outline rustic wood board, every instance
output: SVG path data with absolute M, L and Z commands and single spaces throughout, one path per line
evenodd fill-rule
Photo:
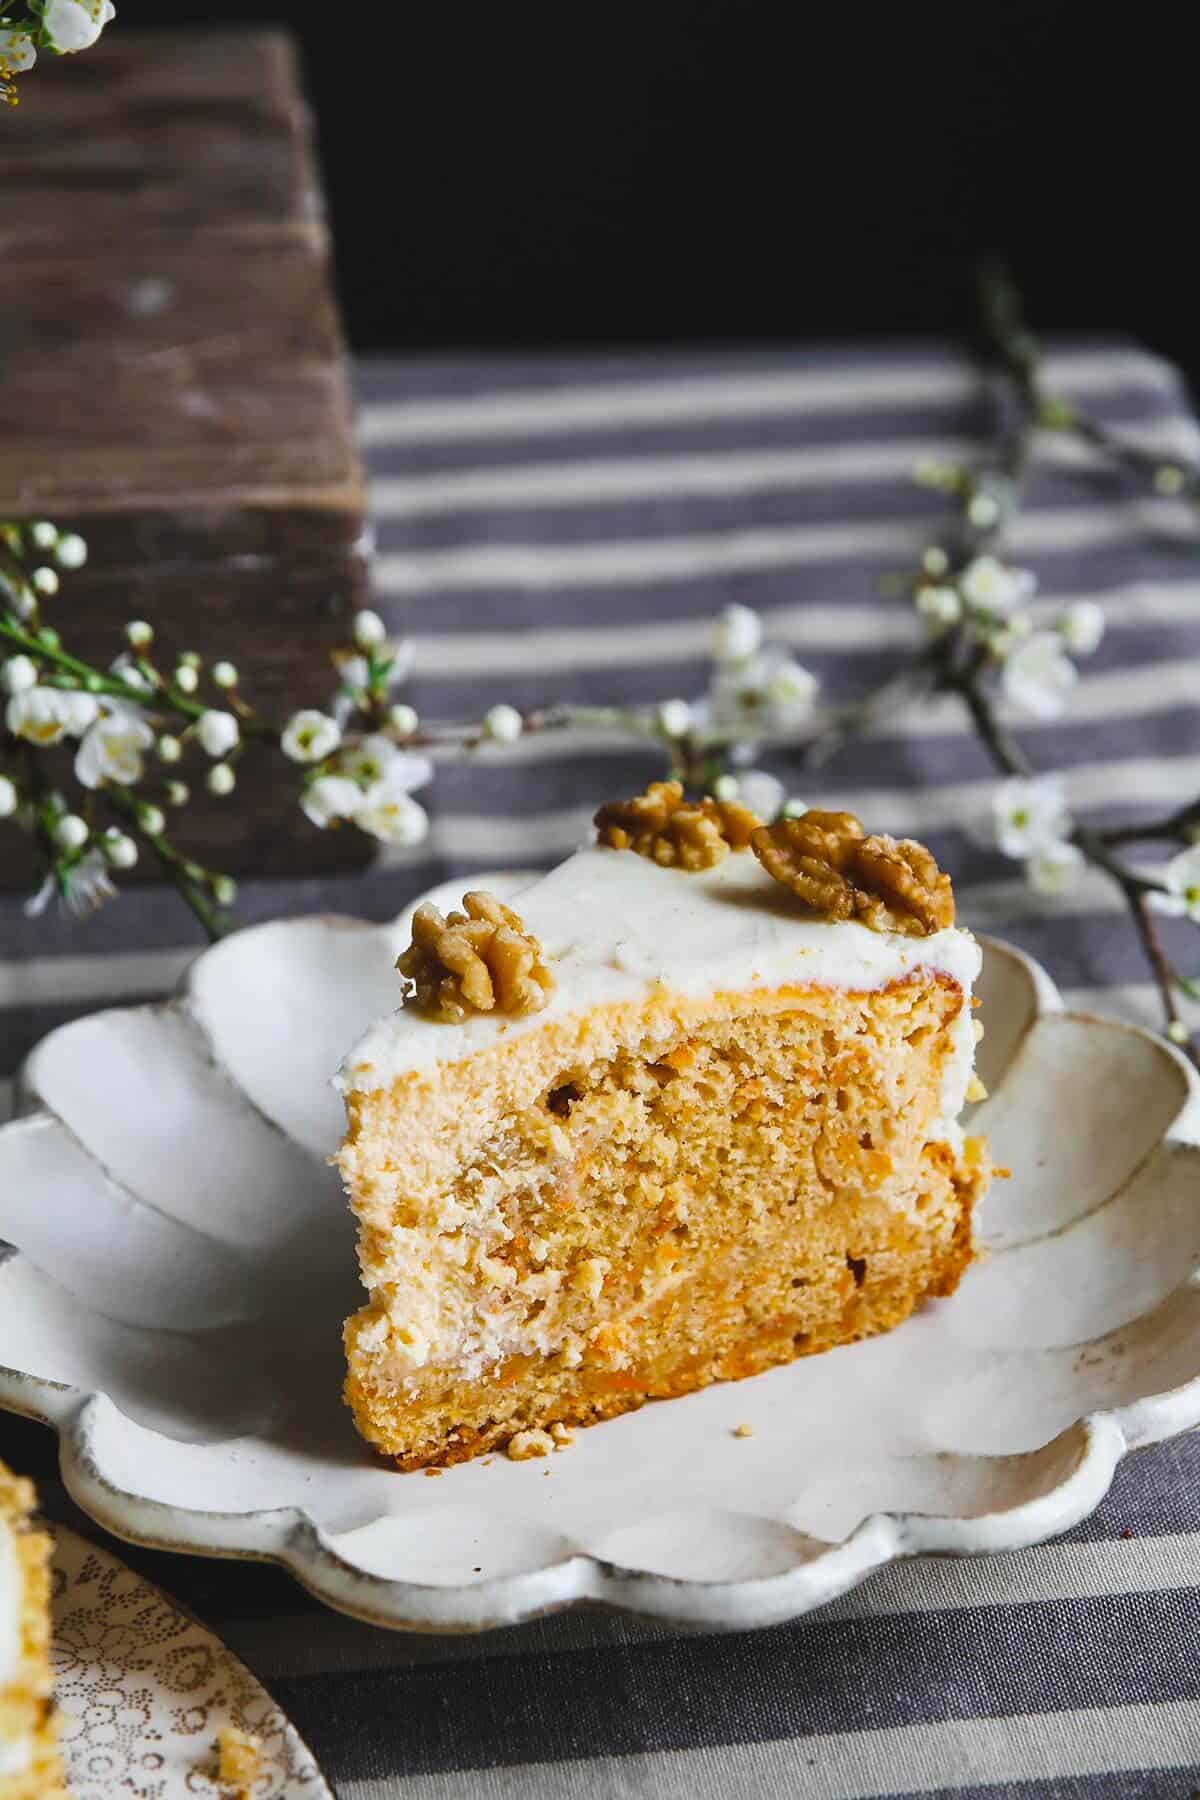
M 6 199 L 0 244 L 0 517 L 50 517 L 88 537 L 89 565 L 68 578 L 48 614 L 83 655 L 106 662 L 118 652 L 125 619 L 150 617 L 165 652 L 184 647 L 238 661 L 250 696 L 273 712 L 324 699 L 334 682 L 328 652 L 346 639 L 348 615 L 366 594 L 365 482 L 354 435 L 349 371 L 331 276 L 329 240 L 307 109 L 290 40 L 278 31 L 125 33 L 113 28 L 85 58 L 45 59 L 5 134 Z M 180 840 L 194 856 L 237 873 L 311 873 L 366 860 L 366 844 L 352 833 L 316 833 L 293 804 L 287 771 L 278 761 L 241 781 L 235 801 L 195 800 L 180 817 Z M 26 877 L 4 858 L 0 884 Z

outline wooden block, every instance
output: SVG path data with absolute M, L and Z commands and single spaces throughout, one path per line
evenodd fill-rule
M 354 439 L 349 372 L 330 275 L 330 250 L 308 121 L 290 42 L 279 32 L 111 32 L 86 57 L 43 61 L 6 138 L 6 204 L 0 226 L 0 417 L 0 518 L 48 518 L 87 537 L 91 556 L 46 611 L 72 647 L 105 664 L 122 648 L 120 629 L 131 616 L 152 619 L 164 654 L 185 647 L 238 662 L 250 698 L 272 712 L 325 701 L 335 682 L 328 652 L 348 639 L 348 616 L 366 597 L 365 483 Z M 293 804 L 294 781 L 280 760 L 240 783 L 236 799 L 194 801 L 181 816 L 180 842 L 195 857 L 236 873 L 316 872 L 364 862 L 369 851 L 354 833 L 317 833 Z M 5 858 L 0 879 L 25 877 Z

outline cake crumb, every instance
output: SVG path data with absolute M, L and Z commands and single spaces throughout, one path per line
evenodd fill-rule
M 569 1427 L 561 1422 L 556 1421 L 550 1425 L 549 1431 L 557 1450 L 561 1451 L 575 1442 L 575 1432 Z
M 554 1450 L 554 1440 L 548 1432 L 540 1428 L 532 1428 L 514 1434 L 507 1447 L 507 1454 L 510 1460 L 518 1461 L 544 1457 Z
M 748 1439 L 754 1435 L 754 1429 L 751 1424 L 744 1422 L 738 1424 L 734 1429 L 732 1434 L 735 1438 L 742 1439 Z
M 231 1790 L 236 1800 L 250 1800 L 251 1790 L 261 1771 L 261 1739 L 232 1726 L 226 1726 L 219 1731 L 217 1739 L 218 1767 L 218 1784 L 223 1788 Z
M 427 1467 L 422 1471 L 427 1478 L 435 1478 L 440 1477 L 443 1473 L 443 1469 L 439 1467 Z

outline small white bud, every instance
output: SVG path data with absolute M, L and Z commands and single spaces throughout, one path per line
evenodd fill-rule
M 237 885 L 233 878 L 226 875 L 220 875 L 215 878 L 212 885 L 215 900 L 220 907 L 230 907 L 237 898 Z
M 87 560 L 88 550 L 86 540 L 78 533 L 66 533 L 58 541 L 55 551 L 56 560 L 62 569 L 75 570 L 83 566 Z
M 51 522 L 42 520 L 33 522 L 29 528 L 29 534 L 31 542 L 35 547 L 41 550 L 53 549 L 59 538 L 57 527 Z
M 411 736 L 419 727 L 419 717 L 417 711 L 410 705 L 398 702 L 389 708 L 388 717 L 389 726 L 400 736 Z
M 190 790 L 184 782 L 177 780 L 173 780 L 166 785 L 166 797 L 170 805 L 177 807 L 187 804 L 190 797 Z
M 668 737 L 675 738 L 682 736 L 690 729 L 692 722 L 692 711 L 688 703 L 681 699 L 675 698 L 663 702 L 658 708 L 657 717 L 660 730 Z
M 11 597 L 12 608 L 17 618 L 23 621 L 29 621 L 35 614 L 37 607 L 36 598 L 31 588 L 26 583 L 21 583 L 15 590 Z
M 10 818 L 17 811 L 20 799 L 18 790 L 14 782 L 8 776 L 0 775 L 0 819 Z
M 790 797 L 785 802 L 781 810 L 782 817 L 792 819 L 801 817 L 810 810 L 807 802 L 797 797 Z
M 1176 496 L 1182 492 L 1185 484 L 1184 474 L 1180 468 L 1170 465 L 1165 465 L 1156 469 L 1154 477 L 1154 487 L 1159 494 L 1168 497 Z
M 194 651 L 189 650 L 181 652 L 177 660 L 180 665 L 199 670 L 202 665 L 202 660 L 199 654 Z
M 212 666 L 211 677 L 214 685 L 222 689 L 231 689 L 237 686 L 239 678 L 238 671 L 235 665 L 227 660 L 220 660 Z
M 38 673 L 35 663 L 27 656 L 19 655 L 10 658 L 0 665 L 0 685 L 7 694 L 14 695 L 31 689 L 37 685 Z
M 67 813 L 57 820 L 53 828 L 55 840 L 61 848 L 69 852 L 82 848 L 89 838 L 89 829 L 85 820 L 78 815 Z
M 236 783 L 236 777 L 233 769 L 227 763 L 217 763 L 207 772 L 206 785 L 212 794 L 222 797 L 226 796 L 234 790 Z
M 725 773 L 718 777 L 713 785 L 713 797 L 719 801 L 731 802 L 737 798 L 739 787 L 738 779 L 731 774 Z
M 523 729 L 523 721 L 520 713 L 511 705 L 499 704 L 489 709 L 484 720 L 486 734 L 496 742 L 509 744 L 514 743 L 521 737 Z
M 232 713 L 219 710 L 209 710 L 202 715 L 197 725 L 197 735 L 204 750 L 210 757 L 219 758 L 228 755 L 239 743 L 240 733 L 238 721 Z
M 182 753 L 182 743 L 177 737 L 165 733 L 157 739 L 156 749 L 159 759 L 165 763 L 172 764 L 180 760 Z
M 949 566 L 949 558 L 946 552 L 941 546 L 932 545 L 927 547 L 923 553 L 921 560 L 923 570 L 933 577 L 939 578 L 947 573 Z
M 151 804 L 143 804 L 138 811 L 138 821 L 144 831 L 152 836 L 161 835 L 165 828 L 166 821 L 161 809 Z
M 181 662 L 174 671 L 174 684 L 180 692 L 190 695 L 196 692 L 199 682 L 197 670 L 190 664 Z
M 1103 638 L 1106 624 L 1104 610 L 1096 602 L 1084 600 L 1073 603 L 1065 609 L 1059 620 L 1059 629 L 1068 649 L 1076 655 L 1090 655 L 1097 649 Z
M 152 626 L 144 620 L 134 620 L 127 623 L 125 630 L 125 635 L 127 640 L 134 649 L 141 649 L 148 647 L 153 641 L 154 634 Z
M 989 530 L 1000 520 L 1000 507 L 994 496 L 985 492 L 973 494 L 968 504 L 967 514 L 970 524 L 978 530 Z
M 133 839 L 115 827 L 110 827 L 103 834 L 103 849 L 108 860 L 114 868 L 126 870 L 135 866 L 138 860 L 138 847 Z
M 387 637 L 387 629 L 382 619 L 375 611 L 363 610 L 355 614 L 353 621 L 353 636 L 355 644 L 360 650 L 367 651 L 377 648 L 385 642 Z
M 55 570 L 47 566 L 42 566 L 32 571 L 30 578 L 31 584 L 37 594 L 44 596 L 54 596 L 59 590 L 59 577 Z
M 758 614 L 753 609 L 741 604 L 731 604 L 722 611 L 713 629 L 711 640 L 711 650 L 716 661 L 723 664 L 745 662 L 760 649 L 763 639 L 763 626 Z
M 1167 1031 L 1167 1035 L 1172 1042 L 1178 1045 L 1185 1045 L 1189 1040 L 1190 1035 L 1187 1027 L 1183 1021 L 1177 1019 L 1170 1022 Z

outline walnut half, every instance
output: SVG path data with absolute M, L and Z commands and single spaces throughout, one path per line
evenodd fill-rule
M 765 869 L 818 915 L 831 920 L 853 920 L 875 930 L 926 936 L 954 924 L 955 904 L 949 876 L 940 870 L 930 851 L 914 840 L 897 840 L 884 834 L 865 835 L 860 821 L 850 813 L 811 810 L 797 818 L 782 820 L 754 831 L 750 844 Z
M 556 985 L 538 940 L 526 931 L 520 916 L 484 890 L 465 894 L 462 912 L 455 911 L 444 917 L 437 908 L 426 902 L 413 914 L 413 944 L 397 959 L 397 968 L 413 985 L 405 1001 L 441 1022 L 459 1022 L 473 1011 L 522 1015 L 542 1010 Z
M 693 873 L 713 866 L 733 851 L 746 850 L 762 820 L 745 806 L 708 798 L 694 802 L 685 800 L 680 782 L 653 782 L 643 795 L 602 805 L 595 816 L 599 844 L 616 849 L 630 849 L 664 867 L 676 866 Z

